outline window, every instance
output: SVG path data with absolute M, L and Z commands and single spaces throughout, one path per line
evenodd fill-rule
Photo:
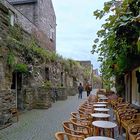
M 10 13 L 10 25 L 13 26 L 14 26 L 15 18 L 15 16 L 13 12 L 12 11 L 8 12 Z
M 50 40 L 53 41 L 54 39 L 54 29 L 52 27 L 50 30 Z

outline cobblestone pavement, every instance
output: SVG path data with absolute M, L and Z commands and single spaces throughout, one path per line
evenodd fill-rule
M 76 111 L 80 103 L 82 103 L 86 98 L 86 94 L 84 91 L 83 95 L 83 99 L 78 99 L 78 95 L 68 97 L 68 99 L 64 101 L 58 101 L 53 104 L 52 103 L 52 107 L 46 110 L 47 109 L 41 109 L 43 110 L 36 109 L 29 111 L 26 112 L 20 115 L 19 122 L 17 123 L 15 123 L 9 127 L 2 130 L 0 130 L 0 140 L 55 140 L 54 136 L 55 132 L 59 131 L 63 131 L 62 124 L 63 121 L 68 120 L 69 120 L 70 116 L 70 112 Z M 120 136 L 115 139 L 119 140 L 126 140 L 122 137 Z M 96 91 L 97 90 L 93 90 L 92 93 L 95 93 Z M 116 135 L 117 133 L 117 128 L 115 131 Z
M 83 95 L 83 99 L 78 99 L 78 93 L 77 95 L 68 97 L 68 99 L 64 101 L 58 101 L 53 104 L 52 103 L 52 107 L 46 110 L 45 109 L 39 110 L 37 109 L 26 112 L 19 116 L 19 122 L 14 124 L 7 128 L 2 130 L 0 130 L 0 140 L 55 140 L 54 135 L 55 132 L 62 130 L 62 122 L 69 119 L 70 117 L 70 112 L 74 111 L 78 108 L 79 104 L 83 102 L 86 98 L 86 94 L 84 91 Z M 92 91 L 95 92 L 95 91 L 96 90 Z

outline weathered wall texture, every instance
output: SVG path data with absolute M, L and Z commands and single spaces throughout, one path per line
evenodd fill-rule
M 15 6 L 17 10 L 18 9 L 23 15 L 26 15 L 26 18 L 30 20 L 33 24 L 35 23 L 35 19 L 36 9 L 36 4 L 28 4 L 24 5 L 17 5 Z
M 5 48 L 1 49 L 6 45 L 5 39 L 7 34 L 8 28 L 8 9 L 4 7 L 0 3 L 0 126 L 4 125 L 11 117 L 11 115 L 9 111 L 10 108 L 15 105 L 15 100 L 14 96 L 11 92 L 10 88 L 9 88 L 11 77 L 9 68 L 6 66 L 6 62 L 7 48 Z
M 34 27 L 37 29 L 32 23 L 19 12 L 10 5 L 4 0 L 0 5 L 0 128 L 8 123 L 12 122 L 12 116 L 11 111 L 10 113 L 11 108 L 17 108 L 20 110 L 29 110 L 35 108 L 47 108 L 51 106 L 52 102 L 58 100 L 62 100 L 67 99 L 67 96 L 76 94 L 77 90 L 76 91 L 76 86 L 79 74 L 78 69 L 74 68 L 67 72 L 63 68 L 64 66 L 62 62 L 57 60 L 58 61 L 44 61 L 35 53 L 28 49 L 25 43 L 30 42 L 31 36 L 29 31 L 32 31 L 32 27 Z M 26 29 L 26 26 L 22 26 L 21 33 L 20 31 L 21 38 L 17 39 L 14 36 L 18 33 L 15 29 L 12 36 L 9 31 L 15 27 L 10 25 L 10 13 L 9 8 L 13 12 L 19 17 L 18 22 L 19 23 L 29 23 L 31 25 L 30 30 Z M 15 57 L 15 64 L 27 64 L 28 74 L 26 74 L 20 71 L 15 71 L 13 65 L 9 65 L 8 61 L 12 59 L 12 55 L 8 53 L 12 53 Z M 48 81 L 51 82 L 51 85 L 45 86 Z M 8 42 L 9 37 L 12 39 L 10 43 Z M 33 56 L 34 60 L 31 60 Z M 27 29 L 29 25 L 27 24 Z M 48 75 L 47 71 L 48 69 Z
M 46 40 L 45 38 L 46 35 L 48 39 L 47 40 L 50 43 L 45 46 L 47 46 L 47 49 L 49 44 L 49 50 L 54 51 L 56 50 L 56 18 L 53 6 L 51 0 L 39 0 L 36 2 L 32 2 L 32 3 L 28 1 L 25 3 L 23 3 L 23 0 L 7 0 L 26 17 L 41 31 L 45 34 L 44 39 L 43 37 L 40 39 L 44 40 L 42 39 Z M 18 4 L 15 3 L 18 2 Z M 24 25 L 24 22 L 23 23 Z
M 52 33 L 52 44 L 51 44 L 54 49 L 55 49 L 56 41 L 56 18 L 54 10 L 52 3 L 52 1 L 50 0 L 38 0 L 37 7 L 38 11 L 37 20 L 38 18 L 37 26 L 47 34 L 50 39 Z

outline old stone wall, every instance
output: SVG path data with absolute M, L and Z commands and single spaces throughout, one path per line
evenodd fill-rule
M 46 45 L 47 48 L 48 48 L 48 46 L 47 45 L 49 45 L 49 46 L 49 50 L 54 51 L 56 51 L 56 18 L 52 2 L 51 0 L 39 0 L 36 2 L 31 2 L 33 3 L 27 1 L 25 4 L 22 0 L 18 0 L 18 3 L 19 4 L 14 4 L 14 2 L 17 2 L 17 0 L 7 0 L 26 17 L 38 28 L 41 33 L 42 30 L 44 36 L 40 39 L 44 40 L 42 39 L 46 40 L 45 36 L 47 36 L 47 41 L 50 43 Z M 23 19 L 22 22 L 23 26 L 27 25 L 26 24 L 26 21 L 25 23 Z M 33 27 L 33 31 L 35 30 L 36 32 L 36 28 L 34 29 Z M 18 18 L 20 18 L 19 16 Z M 45 48 L 45 46 L 43 47 Z
M 51 44 L 52 47 L 55 51 L 56 47 L 55 48 L 56 44 L 56 18 L 52 2 L 52 0 L 38 0 L 37 6 L 38 16 L 37 14 L 38 19 L 37 26 L 47 34 L 48 38 L 52 41 Z
M 26 15 L 26 18 L 30 20 L 33 24 L 35 24 L 35 20 L 36 8 L 35 4 L 26 4 L 24 5 L 16 5 L 15 8 L 19 10 L 23 15 Z
M 15 99 L 13 95 L 11 94 L 9 86 L 9 81 L 11 78 L 11 76 L 9 74 L 10 71 L 9 70 L 7 66 L 6 68 L 6 58 L 5 60 L 6 52 L 7 51 L 5 47 L 5 49 L 2 49 L 3 46 L 5 46 L 5 35 L 7 35 L 8 27 L 8 12 L 7 8 L 3 7 L 4 6 L 0 4 L 0 127 L 5 124 L 5 123 L 10 122 L 11 115 L 9 109 L 13 106 L 15 105 Z
M 18 27 L 17 25 L 13 26 L 10 26 L 10 18 L 9 20 L 10 14 L 9 9 L 16 13 L 16 12 L 24 19 L 28 21 L 29 25 L 31 24 L 23 15 L 6 2 L 2 2 L 0 5 L 0 127 L 7 124 L 12 122 L 11 108 L 18 108 L 19 111 L 28 110 L 35 108 L 49 108 L 54 101 L 67 99 L 67 96 L 76 94 L 78 90 L 74 87 L 78 71 L 76 70 L 72 70 L 68 73 L 69 72 L 64 71 L 62 62 L 57 60 L 53 61 L 42 61 L 46 59 L 41 59 L 38 55 L 31 50 L 28 50 L 28 46 L 25 42 L 31 41 L 31 34 L 25 30 L 20 28 L 20 32 L 13 30 L 13 36 L 10 35 L 10 31 L 16 27 Z M 15 64 L 25 64 L 27 67 L 27 74 L 21 71 L 17 71 L 13 66 L 16 65 L 10 65 L 8 61 L 13 61 L 12 58 L 14 54 Z M 48 75 L 46 74 L 46 68 L 48 68 Z M 11 38 L 10 43 L 8 41 L 9 38 Z M 13 37 L 17 34 L 16 38 Z
M 8 1 L 5 0 L 0 2 L 7 7 L 7 8 L 13 12 L 15 16 L 14 17 L 15 23 L 22 27 L 24 30 L 30 34 L 31 34 L 38 40 L 39 46 L 40 46 L 46 49 L 51 51 L 55 51 L 55 47 L 52 47 L 54 42 L 52 42 L 48 36 L 44 31 L 46 29 L 41 30 L 43 29 L 39 28 L 40 27 L 34 24 L 36 23 L 34 23 L 27 18 L 26 17 L 26 16 L 22 14 L 26 12 L 23 12 L 23 13 L 19 11 L 20 9 L 18 10 L 13 7 Z M 36 17 L 36 14 L 35 16 L 31 18 L 30 16 L 30 18 L 35 20 L 35 22 L 39 22 L 38 21 Z M 23 6 L 21 9 L 22 9 L 25 7 Z M 33 11 L 29 12 L 31 14 L 32 12 Z M 36 11 L 36 8 L 35 9 Z

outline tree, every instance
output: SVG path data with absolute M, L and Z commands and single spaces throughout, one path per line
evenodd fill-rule
M 93 87 L 96 88 L 101 88 L 102 84 L 102 80 L 100 76 L 93 75 Z
M 92 53 L 97 52 L 99 52 L 99 56 L 98 60 L 102 62 L 101 67 L 102 75 L 104 76 L 103 78 L 104 80 L 108 79 L 112 76 L 122 76 L 127 71 L 134 66 L 133 65 L 133 64 L 138 65 L 140 65 L 140 62 L 136 61 L 140 58 L 140 53 L 139 55 L 140 49 L 140 0 L 124 0 L 120 2 L 121 1 L 115 0 L 111 0 L 111 1 L 104 3 L 104 7 L 102 10 L 98 10 L 94 11 L 94 17 L 95 15 L 97 19 L 100 19 L 106 16 L 107 16 L 105 24 L 103 24 L 101 29 L 97 33 L 98 38 L 95 39 L 94 42 Z

